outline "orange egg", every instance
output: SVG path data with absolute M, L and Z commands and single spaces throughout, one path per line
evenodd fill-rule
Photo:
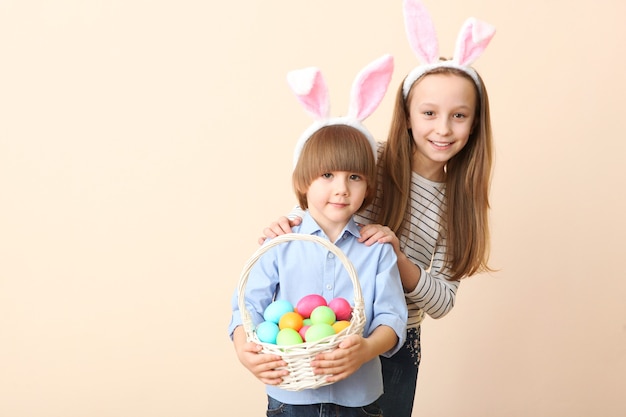
M 303 317 L 299 314 L 295 312 L 287 312 L 282 315 L 280 319 L 278 324 L 280 329 L 289 328 L 299 331 L 303 325 Z
M 335 331 L 335 333 L 339 333 L 350 325 L 350 321 L 344 320 L 339 320 L 332 324 L 332 326 Z

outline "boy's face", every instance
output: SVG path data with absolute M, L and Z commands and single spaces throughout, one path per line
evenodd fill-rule
M 312 182 L 307 192 L 307 201 L 310 214 L 327 235 L 340 232 L 354 213 L 358 211 L 361 206 L 366 195 L 367 187 L 367 181 L 360 174 L 343 171 L 335 171 L 323 174 Z

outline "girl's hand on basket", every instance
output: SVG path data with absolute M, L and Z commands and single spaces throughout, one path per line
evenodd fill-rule
M 259 353 L 263 347 L 253 342 L 249 342 L 245 340 L 245 335 L 240 326 L 235 331 L 234 336 L 235 348 L 239 361 L 256 377 L 265 384 L 270 385 L 277 385 L 282 382 L 282 378 L 290 372 L 285 369 L 276 369 L 287 365 L 285 361 L 278 355 L 266 354 Z
M 292 232 L 291 227 L 295 226 L 300 224 L 302 220 L 300 217 L 295 217 L 294 219 L 290 219 L 285 216 L 281 216 L 276 222 L 271 223 L 269 227 L 265 228 L 263 231 L 264 236 L 258 239 L 259 244 L 263 244 L 266 238 L 274 238 L 280 235 L 286 234 Z
M 357 240 L 367 246 L 370 246 L 375 243 L 391 243 L 396 253 L 400 252 L 399 240 L 393 231 L 389 227 L 377 224 L 369 224 L 362 227 L 360 231 L 361 237 Z

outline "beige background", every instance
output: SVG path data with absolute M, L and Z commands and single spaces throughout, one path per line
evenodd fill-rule
M 359 68 L 385 52 L 396 56 L 396 70 L 390 91 L 377 113 L 365 122 L 379 138 L 384 139 L 395 89 L 404 74 L 417 64 L 405 38 L 400 1 L 348 0 L 244 0 L 240 2 L 116 0 L 3 0 L 0 4 L 0 415 L 4 417 L 63 417 L 264 415 L 264 388 L 239 365 L 226 334 L 230 295 L 263 227 L 294 204 L 290 184 L 291 154 L 295 140 L 310 121 L 285 85 L 286 71 L 313 64 L 321 67 L 330 86 L 333 114 L 346 111 L 350 84 Z M 624 196 L 626 67 L 623 59 L 626 5 L 622 0 L 573 1 L 426 0 L 438 30 L 442 53 L 450 56 L 460 23 L 470 14 L 494 24 L 499 31 L 477 66 L 489 88 L 497 150 L 492 195 L 493 244 L 492 264 L 501 271 L 467 280 L 460 288 L 455 309 L 441 321 L 427 319 L 423 326 L 423 362 L 420 372 L 415 416 L 624 416 L 623 382 L 626 371 L 626 290 Z

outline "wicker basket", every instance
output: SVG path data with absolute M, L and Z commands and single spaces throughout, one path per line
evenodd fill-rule
M 364 303 L 359 282 L 354 266 L 340 249 L 328 240 L 312 235 L 291 233 L 279 236 L 271 240 L 256 251 L 243 268 L 238 287 L 238 304 L 248 341 L 252 341 L 262 346 L 262 353 L 280 355 L 287 364 L 286 369 L 290 370 L 278 387 L 286 390 L 295 391 L 306 389 L 312 389 L 331 384 L 325 380 L 329 375 L 314 375 L 310 362 L 317 354 L 335 349 L 347 336 L 354 334 L 362 334 L 365 324 Z M 263 254 L 276 245 L 295 240 L 310 241 L 322 245 L 338 257 L 350 276 L 354 289 L 354 303 L 350 325 L 338 333 L 314 342 L 305 342 L 300 344 L 288 346 L 282 346 L 261 342 L 256 335 L 255 328 L 245 304 L 245 287 L 252 267 Z

